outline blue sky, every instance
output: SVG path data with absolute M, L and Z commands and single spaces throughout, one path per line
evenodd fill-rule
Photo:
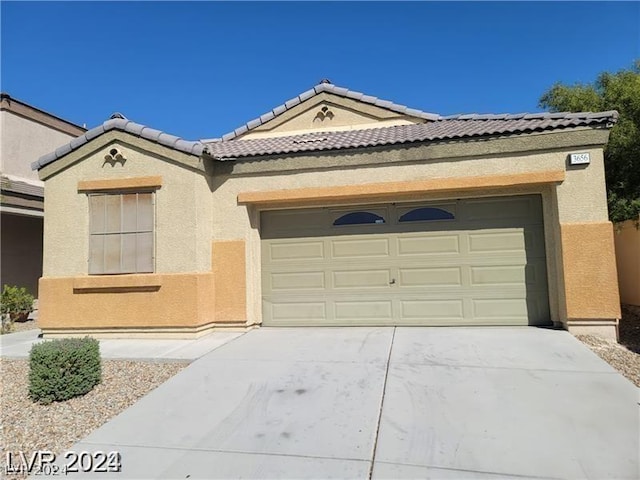
M 98 125 L 116 110 L 131 119 L 188 139 L 208 138 L 222 135 L 308 89 L 326 77 L 334 84 L 420 109 L 443 114 L 538 111 L 538 97 L 557 80 L 567 83 L 592 81 L 600 71 L 628 68 L 640 54 L 640 2 L 473 2 L 351 2 L 232 2 L 11 2 L 1 1 L 1 89 L 14 97 L 79 124 Z

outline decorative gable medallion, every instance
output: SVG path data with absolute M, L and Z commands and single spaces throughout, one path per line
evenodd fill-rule
M 317 126 L 329 123 L 336 116 L 333 112 L 327 105 L 323 105 L 320 109 L 316 114 L 313 120 L 313 126 Z
M 127 160 L 123 154 L 116 148 L 111 148 L 108 153 L 104 156 L 104 160 L 103 165 L 108 164 L 113 167 L 117 164 L 124 166 Z

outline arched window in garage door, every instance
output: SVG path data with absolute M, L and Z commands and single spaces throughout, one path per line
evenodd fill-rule
M 419 207 L 421 208 L 416 208 L 409 211 L 400 216 L 399 221 L 400 223 L 407 222 L 429 221 L 442 220 L 452 220 L 455 218 L 454 214 L 441 208 L 429 207 Z
M 334 221 L 333 224 L 335 226 L 356 225 L 369 224 L 385 224 L 385 219 L 381 216 L 371 212 L 363 211 L 354 211 L 341 216 Z

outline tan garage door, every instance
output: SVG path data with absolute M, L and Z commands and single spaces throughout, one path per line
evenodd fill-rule
M 263 212 L 261 217 L 262 255 L 263 323 L 269 325 L 529 325 L 549 323 L 544 236 L 540 195 L 457 200 L 434 203 L 401 203 L 353 207 L 302 209 Z

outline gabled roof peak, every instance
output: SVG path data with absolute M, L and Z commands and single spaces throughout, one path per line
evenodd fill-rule
M 305 101 L 321 93 L 326 92 L 345 98 L 351 99 L 406 115 L 430 121 L 437 120 L 441 118 L 438 114 L 430 113 L 415 109 L 373 96 L 334 85 L 330 80 L 325 78 L 321 80 L 319 84 L 278 106 L 268 112 L 238 128 L 233 131 L 223 135 L 221 139 L 208 139 L 202 140 L 202 142 L 211 143 L 221 140 L 231 140 L 264 124 Z
M 114 114 L 105 122 L 57 149 L 55 151 L 41 157 L 30 165 L 33 170 L 38 170 L 77 149 L 97 137 L 112 130 L 122 131 L 167 147 L 179 151 L 192 155 L 200 156 L 208 147 L 200 142 L 188 141 L 181 138 L 134 122 L 126 119 L 121 115 L 118 117 Z

